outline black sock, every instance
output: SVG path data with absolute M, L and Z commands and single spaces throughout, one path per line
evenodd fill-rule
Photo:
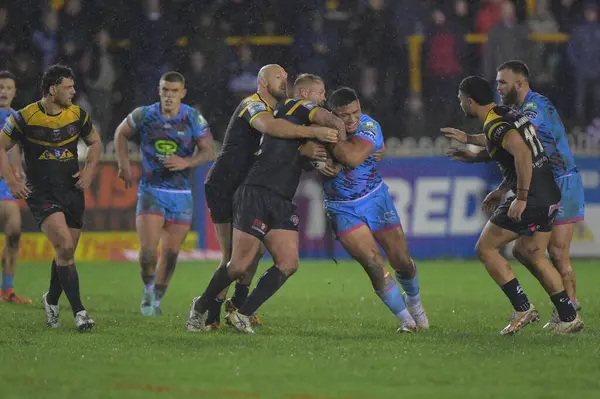
M 259 279 L 255 288 L 246 301 L 239 310 L 239 313 L 248 316 L 254 314 L 259 307 L 278 291 L 288 278 L 276 266 L 272 266 Z
M 78 275 L 75 264 L 68 266 L 61 266 L 57 265 L 57 272 L 60 283 L 69 301 L 74 315 L 80 311 L 84 310 L 84 308 L 81 301 Z
M 154 292 L 155 296 L 154 300 L 159 303 L 161 302 L 165 294 L 167 289 L 167 285 L 155 284 L 154 288 Z
M 55 260 L 53 260 L 51 268 L 51 273 L 50 284 L 47 297 L 46 298 L 48 304 L 53 305 L 57 305 L 60 297 L 63 291 L 57 270 L 58 266 L 56 264 Z
M 242 307 L 248 297 L 249 289 L 249 285 L 236 282 L 234 293 L 231 299 L 232 302 L 234 306 L 238 309 Z
M 220 299 L 216 298 L 212 298 L 209 303 L 209 306 L 207 312 L 207 316 L 205 324 L 208 325 L 215 323 L 215 322 L 220 323 L 221 307 L 224 301 Z
M 217 298 L 220 292 L 229 287 L 229 286 L 235 279 L 230 278 L 228 274 L 227 265 L 221 265 L 215 272 L 205 291 L 195 305 L 195 310 L 201 313 L 205 313 L 209 306 L 211 300 Z
M 564 322 L 570 322 L 576 319 L 577 314 L 575 309 L 568 295 L 565 290 L 550 297 L 558 312 L 560 320 Z
M 531 305 L 527 297 L 519 283 L 517 279 L 515 278 L 502 286 L 501 288 L 510 301 L 512 305 L 516 311 L 523 312 L 529 310 Z

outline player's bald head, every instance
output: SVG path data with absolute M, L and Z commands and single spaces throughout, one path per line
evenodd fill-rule
M 257 84 L 259 92 L 262 95 L 266 94 L 265 91 L 279 101 L 283 99 L 287 96 L 287 74 L 284 68 L 276 64 L 269 64 L 262 67 L 259 72 L 257 78 Z
M 278 74 L 285 74 L 285 72 L 284 68 L 277 64 L 266 64 L 259 70 L 258 77 L 259 82 L 261 78 L 268 80 Z

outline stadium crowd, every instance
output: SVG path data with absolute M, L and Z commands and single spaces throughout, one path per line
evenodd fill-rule
M 242 97 L 255 91 L 256 74 L 263 63 L 278 63 L 285 66 L 291 78 L 304 71 L 323 76 L 329 90 L 343 84 L 357 88 L 367 111 L 383 123 L 385 137 L 436 136 L 443 125 L 456 124 L 462 120 L 456 100 L 456 87 L 462 77 L 475 73 L 494 80 L 496 66 L 509 59 L 523 59 L 531 67 L 533 87 L 553 100 L 567 126 L 587 126 L 600 115 L 600 28 L 597 2 L 586 0 L 451 0 L 285 0 L 195 0 L 141 0 L 131 1 L 109 0 L 0 0 L 0 69 L 9 68 L 18 78 L 18 95 L 14 104 L 16 109 L 39 98 L 38 79 L 46 66 L 59 62 L 72 66 L 77 75 L 77 103 L 89 110 L 105 141 L 112 137 L 115 127 L 136 104 L 150 103 L 157 98 L 156 83 L 159 75 L 172 68 L 185 74 L 188 90 L 186 102 L 201 110 L 211 124 L 216 140 L 221 139 L 231 112 Z M 412 35 L 424 35 L 421 51 L 423 90 L 420 94 L 410 90 L 409 46 L 407 38 Z M 530 33 L 545 34 L 567 33 L 569 39 L 544 42 L 527 40 Z M 470 43 L 464 37 L 469 33 L 488 34 L 487 43 Z M 262 42 L 225 40 L 232 37 L 265 36 Z M 282 36 L 291 37 L 290 41 L 275 39 Z

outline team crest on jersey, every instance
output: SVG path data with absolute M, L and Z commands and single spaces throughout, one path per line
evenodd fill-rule
M 173 154 L 177 151 L 178 147 L 177 143 L 173 141 L 169 140 L 157 140 L 155 144 L 155 147 L 158 152 L 163 155 L 168 156 L 172 155 Z
M 77 128 L 73 125 L 69 125 L 67 128 L 67 132 L 69 136 L 75 136 L 77 132 Z
M 293 214 L 290 219 L 294 226 L 298 226 L 299 222 L 299 219 L 297 215 Z
M 533 120 L 537 118 L 538 116 L 538 112 L 530 109 L 526 109 L 528 110 L 524 110 L 523 114 L 530 120 Z
M 38 159 L 43 160 L 61 161 L 65 161 L 73 159 L 74 157 L 73 153 L 69 150 L 65 148 L 59 148 L 55 149 L 47 149 L 42 153 Z

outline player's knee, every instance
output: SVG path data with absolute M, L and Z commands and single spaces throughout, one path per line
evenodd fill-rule
M 298 259 L 292 260 L 294 259 L 291 259 L 284 262 L 279 263 L 277 266 L 286 277 L 290 277 L 291 276 L 297 271 L 299 267 L 299 263 Z
M 525 256 L 523 248 L 522 248 L 518 245 L 514 245 L 512 249 L 512 256 L 520 262 L 522 262 L 526 260 L 526 256 Z
M 21 234 L 20 232 L 12 232 L 7 234 L 6 241 L 6 245 L 9 250 L 11 250 L 15 251 L 19 249 L 20 244 Z
M 157 260 L 157 257 L 156 250 L 150 248 L 142 247 L 140 251 L 140 264 L 143 266 L 148 266 L 155 265 Z
M 401 278 L 405 279 L 409 279 L 414 276 L 415 268 L 412 259 L 409 254 L 399 254 L 393 261 L 391 264 L 392 267 Z
M 70 262 L 74 260 L 74 248 L 72 245 L 64 244 L 60 244 L 55 247 L 57 258 L 61 260 L 66 262 Z
M 567 263 L 568 257 L 568 252 L 566 246 L 560 244 L 552 243 L 548 249 L 549 255 L 553 262 L 555 264 L 559 265 L 563 263 Z
M 492 255 L 496 252 L 498 252 L 498 249 L 492 246 L 490 246 L 480 240 L 476 243 L 475 248 L 475 252 L 478 258 L 483 262 L 485 262 L 488 257 Z

